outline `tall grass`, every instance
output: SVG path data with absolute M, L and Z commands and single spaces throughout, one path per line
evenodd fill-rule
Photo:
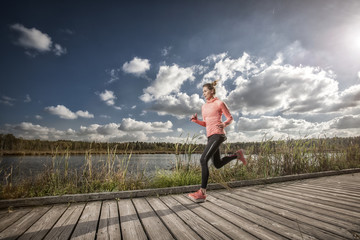
M 108 146 L 107 153 L 100 157 L 101 161 L 95 161 L 91 145 L 85 155 L 82 169 L 69 169 L 70 153 L 68 149 L 61 153 L 56 147 L 52 153 L 51 164 L 44 172 L 31 179 L 24 179 L 20 182 L 12 183 L 13 166 L 7 170 L 1 169 L 5 179 L 4 184 L 0 186 L 0 199 L 28 197 L 83 193 L 131 190 L 149 188 L 157 188 L 201 184 L 201 168 L 198 159 L 193 159 L 193 155 L 198 147 L 199 136 L 195 134 L 192 138 L 188 135 L 183 141 L 175 144 L 174 151 L 176 161 L 172 170 L 157 170 L 154 175 L 146 174 L 146 170 L 130 174 L 128 167 L 131 160 L 132 151 L 127 149 L 123 155 L 117 154 L 117 145 Z M 360 147 L 358 143 L 353 144 L 343 147 L 333 145 L 325 139 L 319 139 L 315 142 L 311 139 L 298 141 L 287 139 L 273 140 L 264 138 L 262 142 L 251 146 L 245 149 L 248 164 L 245 166 L 236 159 L 219 170 L 210 165 L 210 174 L 209 183 L 217 182 L 222 184 L 226 187 L 226 183 L 230 181 L 249 179 L 266 178 L 286 175 L 352 168 L 360 168 Z M 223 154 L 230 154 L 231 143 L 224 143 Z

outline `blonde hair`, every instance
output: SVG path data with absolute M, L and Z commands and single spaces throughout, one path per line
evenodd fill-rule
M 203 85 L 203 87 L 207 87 L 211 92 L 213 90 L 214 91 L 214 95 L 216 94 L 216 90 L 215 87 L 217 84 L 219 80 L 215 80 L 211 83 L 207 83 Z

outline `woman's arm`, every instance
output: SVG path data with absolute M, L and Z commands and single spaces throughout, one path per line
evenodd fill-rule
M 223 101 L 220 106 L 223 114 L 225 115 L 226 119 L 226 120 L 224 123 L 223 121 L 224 127 L 226 127 L 232 123 L 233 119 L 233 118 L 227 106 Z
M 197 114 L 196 112 L 193 116 L 192 114 L 191 120 L 190 118 L 191 121 L 196 123 L 202 126 L 206 127 L 206 122 L 204 121 L 198 120 L 197 115 Z

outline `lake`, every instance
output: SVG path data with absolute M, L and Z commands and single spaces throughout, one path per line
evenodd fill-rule
M 47 168 L 51 167 L 53 163 L 51 156 L 0 156 L 0 180 L 3 184 L 6 182 L 5 178 L 11 171 L 12 166 L 12 182 L 16 182 L 20 179 L 25 177 L 31 177 L 35 176 L 43 171 Z M 170 170 L 175 167 L 177 157 L 184 161 L 187 161 L 187 156 L 183 155 L 167 154 L 135 154 L 131 156 L 128 167 L 128 172 L 133 173 L 141 172 L 145 171 L 146 174 L 151 175 L 158 169 Z M 71 155 L 68 160 L 69 168 L 73 170 L 76 169 L 81 171 L 86 162 L 85 155 Z M 109 155 L 91 155 L 92 162 L 93 166 L 99 165 L 103 165 Z M 114 167 L 119 166 L 123 159 L 127 159 L 125 155 L 120 154 L 116 155 Z M 55 163 L 58 164 L 58 168 L 63 169 L 65 161 L 63 157 L 60 156 L 55 159 Z M 191 161 L 198 164 L 201 154 L 192 154 Z

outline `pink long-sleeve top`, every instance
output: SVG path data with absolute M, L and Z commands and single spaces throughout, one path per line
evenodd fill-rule
M 225 132 L 224 128 L 221 128 L 217 126 L 222 123 L 221 119 L 223 114 L 225 115 L 226 119 L 224 123 L 224 127 L 228 126 L 233 120 L 233 118 L 226 104 L 217 98 L 212 98 L 211 100 L 207 100 L 207 101 L 202 107 L 202 115 L 203 121 L 199 120 L 194 120 L 194 122 L 202 126 L 206 127 L 207 137 L 209 137 L 214 134 L 225 134 Z

